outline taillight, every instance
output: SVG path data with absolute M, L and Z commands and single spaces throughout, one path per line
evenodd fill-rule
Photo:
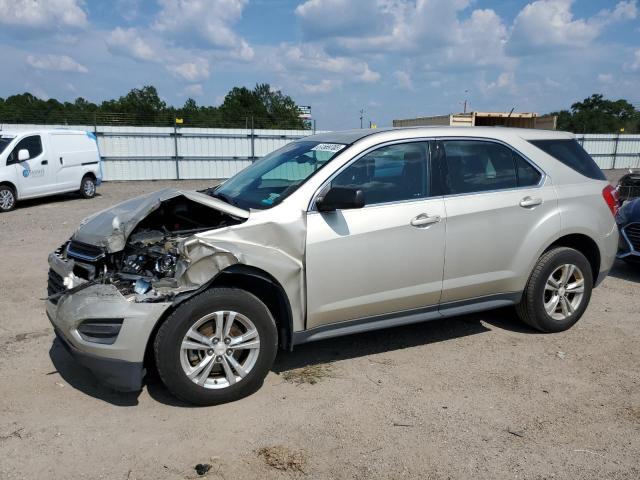
M 603 197 L 613 216 L 616 215 L 619 208 L 619 194 L 617 190 L 611 185 L 607 185 L 602 192 Z

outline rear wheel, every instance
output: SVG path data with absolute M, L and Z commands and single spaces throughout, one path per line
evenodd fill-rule
M 533 327 L 544 332 L 557 332 L 566 330 L 578 321 L 586 309 L 590 300 L 593 283 L 591 267 L 584 255 L 577 250 L 565 247 L 559 247 L 545 253 L 540 258 L 530 277 L 517 310 L 518 314 L 523 321 Z
M 81 184 L 80 193 L 83 198 L 89 199 L 95 197 L 96 193 L 96 181 L 90 176 L 86 176 L 82 178 Z
M 157 369 L 163 382 L 173 394 L 188 402 L 200 405 L 213 405 L 240 399 L 256 391 L 261 385 L 273 363 L 277 350 L 277 331 L 274 319 L 266 306 L 255 296 L 245 291 L 231 288 L 216 288 L 205 292 L 179 306 L 159 329 L 154 344 Z
M 6 185 L 0 185 L 0 212 L 7 212 L 14 209 L 16 202 L 16 198 L 14 190 L 10 187 Z

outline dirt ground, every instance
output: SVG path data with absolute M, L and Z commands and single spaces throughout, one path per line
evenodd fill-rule
M 603 285 L 594 291 L 591 305 L 582 320 L 567 333 L 541 335 L 521 325 L 507 309 L 309 344 L 279 356 L 261 391 L 243 400 L 217 407 L 193 408 L 172 398 L 159 382 L 153 378 L 140 394 L 118 394 L 101 387 L 89 372 L 76 365 L 53 339 L 53 333 L 44 312 L 48 253 L 65 241 L 83 217 L 127 198 L 178 182 L 106 183 L 93 201 L 67 196 L 23 203 L 18 209 L 0 217 L 0 478 L 42 479 L 96 478 L 113 479 L 173 479 L 196 478 L 225 479 L 334 478 L 338 479 L 413 478 L 640 479 L 640 271 L 618 263 Z M 203 187 L 208 182 L 180 182 L 182 188 Z

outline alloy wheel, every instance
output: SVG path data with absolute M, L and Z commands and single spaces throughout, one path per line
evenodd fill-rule
M 95 191 L 95 186 L 94 182 L 90 180 L 86 180 L 84 183 L 83 189 L 86 196 L 91 197 L 94 195 Z
M 548 315 L 555 320 L 563 321 L 573 314 L 581 305 L 584 295 L 584 276 L 580 268 L 572 264 L 563 264 L 555 269 L 548 278 L 546 282 L 543 295 L 544 307 Z
M 0 208 L 3 210 L 10 210 L 13 206 L 15 202 L 15 198 L 13 192 L 8 189 L 4 189 L 0 191 Z
M 243 380 L 251 371 L 254 367 L 258 358 L 260 349 L 260 340 L 258 332 L 253 322 L 245 316 L 235 311 L 218 311 L 206 315 L 196 321 L 189 329 L 182 340 L 180 354 L 180 362 L 185 375 L 196 384 L 205 388 L 214 389 L 227 388 Z

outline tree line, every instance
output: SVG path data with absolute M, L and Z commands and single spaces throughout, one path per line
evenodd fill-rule
M 55 99 L 43 100 L 29 93 L 15 95 L 0 99 L 0 123 L 67 124 L 132 125 L 165 126 L 174 124 L 175 119 L 182 120 L 184 126 L 242 128 L 303 129 L 310 128 L 310 123 L 300 118 L 298 107 L 291 97 L 271 88 L 269 84 L 258 84 L 252 89 L 236 86 L 228 92 L 220 106 L 198 105 L 194 99 L 188 98 L 182 107 L 169 106 L 160 97 L 154 85 L 135 88 L 123 96 L 96 104 L 81 97 L 72 102 L 61 102 Z M 558 116 L 557 129 L 577 133 L 640 133 L 640 111 L 626 99 L 608 100 L 601 94 L 595 94 L 571 105 L 570 109 L 550 113 Z
M 608 100 L 601 94 L 594 94 L 579 102 L 572 104 L 569 110 L 561 110 L 550 114 L 558 116 L 557 129 L 577 133 L 640 133 L 640 110 L 628 101 L 623 99 L 615 100 Z
M 173 125 L 176 119 L 185 126 L 241 128 L 275 128 L 302 129 L 309 128 L 308 122 L 299 118 L 298 107 L 291 97 L 271 88 L 269 84 L 258 84 L 252 90 L 245 87 L 235 87 L 228 92 L 220 106 L 198 105 L 193 98 L 187 99 L 183 106 L 177 108 L 166 104 L 160 97 L 155 86 L 146 86 L 133 89 L 125 95 L 116 99 L 106 100 L 98 104 L 90 102 L 81 97 L 72 102 L 61 102 L 55 99 L 43 100 L 29 93 L 15 95 L 0 99 L 0 123 L 8 123 L 110 125 L 162 126 Z

